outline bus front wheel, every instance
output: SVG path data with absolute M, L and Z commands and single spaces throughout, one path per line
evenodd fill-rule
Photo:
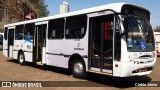
M 82 79 L 86 77 L 86 71 L 84 62 L 80 59 L 77 59 L 73 61 L 72 66 L 72 73 L 74 77 Z
M 20 52 L 18 56 L 18 60 L 20 65 L 24 65 L 25 63 L 25 58 L 23 52 Z

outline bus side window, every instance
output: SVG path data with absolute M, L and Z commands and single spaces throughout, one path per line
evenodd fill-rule
M 65 28 L 66 32 L 65 35 L 66 39 L 81 39 L 85 36 L 87 23 L 87 16 L 85 15 L 80 15 L 78 16 L 68 17 L 66 20 L 66 30 Z
M 29 23 L 31 24 L 27 24 L 25 25 L 24 36 L 25 41 L 26 40 L 31 40 L 29 39 L 33 40 L 34 31 L 35 27 L 34 23 Z
M 17 27 L 16 25 L 15 32 L 15 40 L 23 40 L 24 32 L 23 34 L 24 30 L 24 25 L 18 25 Z
M 3 35 L 0 35 L 0 45 L 3 45 Z
M 104 52 L 104 56 L 108 58 L 112 58 L 113 54 L 113 24 L 114 20 L 113 15 L 107 15 L 106 18 L 105 17 L 103 21 L 104 25 L 104 31 L 103 36 L 104 34 L 104 46 L 103 50 Z
M 113 37 L 111 36 L 112 34 L 111 30 L 113 30 L 112 27 L 112 25 L 113 27 L 112 22 L 105 22 L 104 33 L 105 40 L 109 40 Z
M 9 28 L 5 27 L 4 38 L 4 40 L 7 40 L 8 29 Z
M 51 38 L 55 38 L 56 36 L 56 30 L 52 30 L 51 37 Z
M 48 39 L 63 39 L 64 37 L 64 19 L 63 18 L 61 19 L 50 20 L 49 23 L 48 35 Z

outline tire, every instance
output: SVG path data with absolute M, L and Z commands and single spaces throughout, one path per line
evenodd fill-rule
M 25 57 L 23 53 L 24 52 L 20 52 L 18 56 L 18 60 L 20 65 L 24 65 L 25 63 Z
M 77 59 L 73 61 L 71 69 L 72 71 L 73 76 L 80 79 L 84 79 L 86 76 L 86 68 L 84 63 L 81 59 Z

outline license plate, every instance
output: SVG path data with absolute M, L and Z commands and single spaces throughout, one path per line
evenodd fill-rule
M 139 69 L 139 72 L 146 72 L 147 70 L 147 68 L 143 68 Z

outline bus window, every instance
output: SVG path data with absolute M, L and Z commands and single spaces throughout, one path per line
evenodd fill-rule
M 3 45 L 3 35 L 0 34 L 0 45 Z
M 13 46 L 14 44 L 14 29 L 9 29 L 8 32 L 8 44 L 9 46 Z
M 8 29 L 9 28 L 5 27 L 4 38 L 6 41 L 7 39 L 7 37 Z
M 111 18 L 109 19 L 107 18 L 105 22 L 104 20 L 104 50 L 103 48 L 104 52 L 104 56 L 108 58 L 109 56 L 111 59 L 112 55 L 113 41 L 113 16 L 107 16 Z
M 26 24 L 25 26 L 24 37 L 25 41 L 27 39 L 28 40 L 33 39 L 34 31 L 34 27 L 35 27 L 34 23 L 29 23 L 31 24 Z
M 23 34 L 24 26 L 25 25 L 18 25 L 17 27 L 16 25 L 15 32 L 15 40 L 23 40 L 24 32 Z
M 64 19 L 59 19 L 55 20 L 50 20 L 49 23 L 48 35 L 48 39 L 63 39 L 64 37 Z
M 81 16 L 76 16 L 67 18 L 66 21 L 66 31 L 65 35 L 66 39 L 80 39 L 84 37 L 86 32 L 87 18 L 87 16 L 85 15 L 79 15 Z
M 113 22 L 105 22 L 104 32 L 104 36 L 105 40 L 110 40 L 112 36 L 110 35 L 112 35 L 111 31 L 113 26 Z

